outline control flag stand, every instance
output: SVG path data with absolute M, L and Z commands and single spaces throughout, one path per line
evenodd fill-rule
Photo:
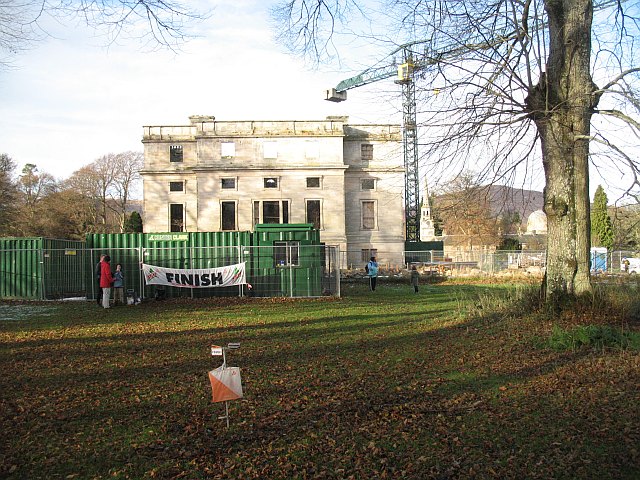
M 243 395 L 240 371 L 239 367 L 227 367 L 226 362 L 226 354 L 227 350 L 234 350 L 240 348 L 240 343 L 230 343 L 225 347 L 211 345 L 211 356 L 222 356 L 223 362 L 221 366 L 208 372 L 209 377 L 212 389 L 212 402 L 225 402 L 225 415 L 217 417 L 220 419 L 225 419 L 227 428 L 229 428 L 229 413 L 228 402 L 232 400 L 241 399 Z

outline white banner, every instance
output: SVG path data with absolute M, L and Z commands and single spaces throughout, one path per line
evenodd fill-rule
M 246 284 L 246 279 L 245 262 L 242 263 L 223 267 L 207 269 L 183 269 L 167 268 L 144 264 L 142 266 L 146 285 L 161 285 L 186 288 L 204 288 L 232 286 Z

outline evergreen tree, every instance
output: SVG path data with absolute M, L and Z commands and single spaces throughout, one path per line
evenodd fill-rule
M 11 234 L 12 222 L 15 212 L 15 204 L 17 196 L 17 188 L 12 178 L 13 172 L 15 168 L 15 163 L 8 155 L 4 153 L 0 155 L 0 236 Z
M 612 222 L 607 210 L 607 205 L 608 199 L 603 187 L 599 185 L 594 195 L 593 205 L 591 211 L 591 233 L 593 246 L 602 246 L 611 249 L 613 245 L 614 232 L 613 231 Z
M 127 218 L 124 225 L 124 233 L 143 233 L 143 225 L 141 217 L 137 211 L 133 211 Z

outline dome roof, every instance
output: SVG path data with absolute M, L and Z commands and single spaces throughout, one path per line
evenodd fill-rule
M 527 233 L 547 233 L 547 221 L 546 214 L 541 210 L 536 210 L 529 215 L 527 222 Z

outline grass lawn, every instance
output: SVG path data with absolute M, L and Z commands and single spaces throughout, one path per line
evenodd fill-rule
M 640 479 L 640 354 L 637 349 L 591 348 L 559 351 L 543 346 L 555 326 L 608 322 L 617 328 L 621 325 L 615 315 L 592 319 L 586 311 L 550 320 L 540 313 L 514 314 L 487 309 L 488 293 L 505 294 L 509 286 L 442 285 L 423 287 L 416 296 L 408 285 L 383 285 L 373 294 L 360 285 L 343 285 L 343 298 L 308 300 L 268 299 L 175 300 L 102 310 L 92 302 L 32 304 L 0 304 L 0 429 L 0 477 L 14 479 L 170 478 L 353 479 L 403 478 Z M 223 404 L 212 404 L 207 371 L 221 363 L 210 356 L 209 345 L 241 341 L 241 349 L 228 353 L 228 364 L 241 367 L 245 398 L 230 404 L 231 428 L 216 417 L 224 412 Z M 640 324 L 632 322 L 627 328 L 640 331 Z

